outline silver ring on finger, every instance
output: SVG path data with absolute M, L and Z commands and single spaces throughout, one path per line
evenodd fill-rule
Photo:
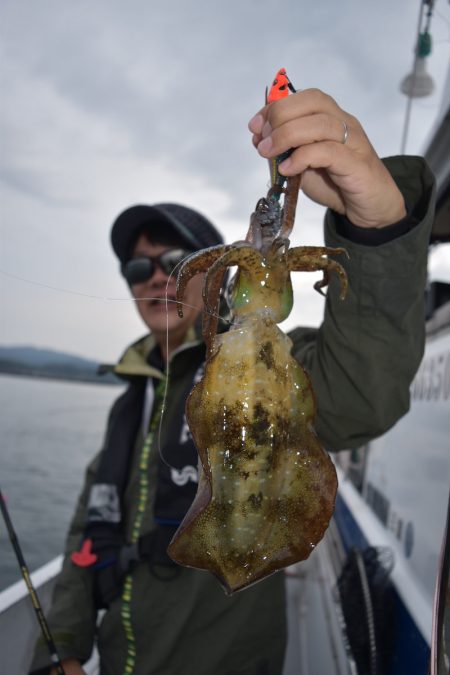
M 342 144 L 346 144 L 347 140 L 348 140 L 349 132 L 347 124 L 344 120 L 342 120 L 343 130 L 343 136 L 341 142 Z

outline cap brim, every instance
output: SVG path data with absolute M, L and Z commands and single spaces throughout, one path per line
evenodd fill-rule
M 129 208 L 119 215 L 113 225 L 111 232 L 111 241 L 114 252 L 122 263 L 126 261 L 129 256 L 132 243 L 136 238 L 140 230 L 145 227 L 150 230 L 154 227 L 155 233 L 159 231 L 170 232 L 176 235 L 183 241 L 187 248 L 191 248 L 195 250 L 202 248 L 202 244 L 198 241 L 193 233 L 180 221 L 174 216 L 160 209 L 156 206 L 142 205 L 138 205 Z

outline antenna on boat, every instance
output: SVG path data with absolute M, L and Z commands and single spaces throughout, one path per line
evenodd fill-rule
M 66 675 L 64 670 L 48 625 L 43 612 L 38 596 L 31 580 L 29 570 L 27 566 L 16 534 L 7 508 L 5 499 L 0 487 L 0 507 L 10 540 L 17 558 L 23 578 L 27 587 L 32 604 L 37 616 L 38 621 L 44 638 L 50 653 L 52 664 L 58 675 Z

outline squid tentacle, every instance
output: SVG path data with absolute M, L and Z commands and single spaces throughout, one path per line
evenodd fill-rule
M 207 272 L 213 261 L 230 249 L 230 245 L 225 245 L 221 244 L 210 248 L 200 250 L 190 255 L 182 264 L 178 273 L 176 285 L 176 292 L 177 308 L 179 316 L 183 317 L 182 301 L 186 287 L 190 280 L 198 274 Z
M 347 251 L 342 248 L 319 247 L 306 246 L 302 247 L 297 247 L 289 250 L 287 258 L 289 271 L 314 271 L 323 270 L 323 278 L 314 284 L 314 288 L 323 295 L 322 289 L 328 285 L 331 272 L 335 273 L 339 278 L 341 286 L 340 298 L 344 299 L 346 295 L 348 287 L 348 280 L 346 272 L 342 265 L 336 261 L 329 259 L 328 255 L 344 254 L 348 256 Z

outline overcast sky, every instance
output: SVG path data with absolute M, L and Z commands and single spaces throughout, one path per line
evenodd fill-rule
M 323 2 L 248 0 L 207 1 L 93 0 L 3 0 L 0 7 L 2 100 L 1 105 L 0 283 L 1 287 L 1 345 L 27 344 L 58 349 L 104 361 L 117 359 L 126 345 L 146 331 L 136 314 L 109 244 L 109 229 L 117 213 L 135 203 L 181 201 L 202 211 L 216 223 L 228 242 L 244 237 L 255 202 L 267 191 L 268 165 L 252 148 L 247 122 L 263 103 L 265 88 L 280 67 L 285 67 L 296 88 L 319 87 L 334 97 L 342 107 L 359 118 L 380 156 L 399 153 L 407 100 L 399 91 L 399 82 L 411 70 L 420 1 L 398 0 Z M 434 95 L 413 103 L 407 153 L 422 154 L 439 109 L 450 53 L 450 6 L 447 0 L 437 0 L 431 30 L 435 44 L 427 65 L 436 85 Z M 323 308 L 322 299 L 312 289 L 313 275 L 301 274 L 296 282 L 296 307 L 286 325 L 318 325 Z M 301 197 L 292 241 L 293 245 L 322 243 L 322 210 Z M 443 279 L 449 257 L 438 251 L 432 262 L 432 274 Z

